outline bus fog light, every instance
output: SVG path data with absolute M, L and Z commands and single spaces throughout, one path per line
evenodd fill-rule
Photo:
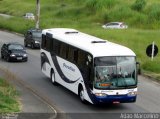
M 108 95 L 104 93 L 95 93 L 96 96 L 101 97 L 106 97 Z
M 136 96 L 137 94 L 137 92 L 135 91 L 134 92 L 130 92 L 129 91 L 128 96 Z

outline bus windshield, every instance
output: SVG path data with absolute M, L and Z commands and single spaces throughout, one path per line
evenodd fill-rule
M 97 89 L 117 89 L 126 88 L 135 87 L 137 84 L 136 64 L 135 57 L 119 56 L 121 57 L 101 57 L 95 58 L 95 74 L 94 87 Z

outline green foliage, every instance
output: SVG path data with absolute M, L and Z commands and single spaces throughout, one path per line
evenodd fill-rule
M 86 3 L 86 7 L 91 10 L 93 10 L 93 12 L 98 11 L 96 10 L 101 10 L 105 8 L 109 8 L 109 9 L 113 7 L 114 7 L 114 6 L 117 2 L 117 0 L 87 0 Z
M 160 61 L 156 61 L 158 60 L 154 61 L 147 61 L 142 65 L 143 69 L 153 72 L 158 73 L 160 72 L 160 67 L 159 69 L 160 63 Z
M 150 6 L 147 12 L 149 15 L 149 20 L 150 22 L 159 21 L 160 19 L 160 4 L 154 4 Z
M 140 28 L 145 29 L 146 28 L 147 30 L 148 25 L 147 24 L 148 20 L 148 16 L 144 14 L 140 13 L 136 13 L 135 11 L 134 16 L 131 20 L 130 18 L 129 21 L 130 25 L 131 25 L 136 28 Z
M 17 101 L 17 96 L 18 94 L 14 87 L 13 87 L 5 80 L 0 78 L 0 113 L 9 113 L 18 112 L 19 110 L 19 103 Z
M 134 10 L 133 12 L 129 7 L 123 6 L 118 6 L 120 7 L 116 7 L 116 8 L 111 10 L 108 14 L 110 20 L 111 22 L 114 18 L 115 21 L 126 21 L 131 18 L 133 18 L 134 14 Z
M 12 17 L 10 18 L 4 18 L 0 17 L 0 28 L 3 29 L 8 29 L 8 30 L 17 32 L 21 33 L 25 33 L 25 31 L 29 28 L 33 28 L 34 26 L 34 21 L 26 20 L 25 20 L 21 18 Z
M 142 11 L 146 4 L 146 1 L 144 0 L 136 0 L 134 4 L 132 5 L 132 9 L 138 11 Z
M 54 24 L 53 20 L 58 19 L 61 21 L 66 20 L 70 20 L 73 22 L 78 21 L 77 23 L 82 21 L 91 22 L 101 23 L 101 24 L 112 21 L 122 21 L 126 22 L 129 26 L 129 27 L 133 27 L 147 29 L 158 29 L 159 21 L 159 4 L 157 3 L 160 3 L 158 0 L 146 0 L 148 1 L 142 0 L 136 0 L 134 4 L 130 1 L 122 0 L 123 1 L 115 0 L 85 0 L 87 1 L 81 0 L 44 0 L 46 1 L 41 1 L 41 15 L 40 26 L 42 26 L 46 28 L 49 24 L 52 26 L 51 22 L 52 23 Z M 6 1 L 1 1 L 0 8 L 0 12 L 3 13 L 10 14 L 14 16 L 23 23 L 23 19 L 19 18 L 27 12 L 31 12 L 35 13 L 35 3 L 37 2 L 30 0 L 27 1 L 23 0 L 13 0 L 15 1 L 8 0 L 4 0 Z M 25 27 L 27 23 L 27 27 L 24 28 L 26 29 L 32 27 L 34 27 L 34 22 L 26 21 L 24 21 L 24 25 L 20 25 Z M 141 10 L 137 11 L 133 10 L 130 6 L 137 6 L 135 5 L 140 6 Z M 16 29 L 16 31 L 20 31 L 21 29 L 19 25 L 18 27 L 20 28 L 8 28 L 11 30 Z M 2 21 L 0 26 L 4 26 Z M 12 24 L 11 20 L 10 23 Z M 141 11 L 143 9 L 143 12 Z

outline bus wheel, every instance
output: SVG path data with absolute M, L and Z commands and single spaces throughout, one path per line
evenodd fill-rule
M 79 97 L 82 103 L 86 103 L 86 101 L 84 97 L 84 92 L 83 88 L 80 88 L 79 95 Z
M 57 85 L 56 81 L 55 80 L 55 76 L 54 71 L 51 71 L 51 80 L 53 85 Z

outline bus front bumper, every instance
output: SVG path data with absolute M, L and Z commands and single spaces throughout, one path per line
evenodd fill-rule
M 127 103 L 136 102 L 136 97 L 138 96 L 134 95 L 136 96 L 121 95 L 108 95 L 104 97 L 95 96 L 95 102 L 96 104 L 105 103 Z

